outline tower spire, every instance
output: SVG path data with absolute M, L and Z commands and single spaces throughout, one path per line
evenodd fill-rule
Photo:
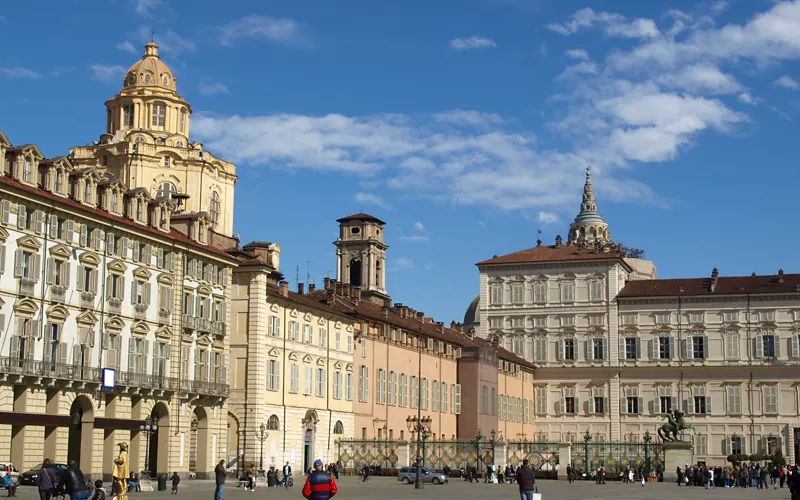
M 574 221 L 570 226 L 570 231 L 569 242 L 576 243 L 581 239 L 587 243 L 607 243 L 611 241 L 611 237 L 607 224 L 597 210 L 596 200 L 591 181 L 591 165 L 587 165 L 585 182 L 580 210 Z

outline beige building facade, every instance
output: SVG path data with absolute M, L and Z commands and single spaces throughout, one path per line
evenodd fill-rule
M 641 258 L 641 252 L 612 243 L 608 226 L 598 212 L 588 171 L 581 211 L 570 228 L 569 241 L 535 247 L 479 263 L 480 289 L 476 320 L 480 336 L 497 341 L 537 366 L 532 411 L 537 441 L 579 441 L 588 429 L 595 442 L 641 441 L 645 432 L 655 435 L 667 411 L 674 408 L 685 412 L 697 431 L 692 437 L 695 460 L 721 465 L 731 453 L 772 454 L 779 447 L 787 457 L 796 457 L 800 426 L 800 393 L 792 375 L 799 365 L 797 300 L 800 296 L 800 275 L 720 277 L 715 269 L 708 279 L 655 280 L 655 265 Z

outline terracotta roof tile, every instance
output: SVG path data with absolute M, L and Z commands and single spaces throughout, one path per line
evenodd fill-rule
M 353 318 L 353 316 L 344 311 L 331 307 L 324 302 L 321 302 L 309 294 L 302 295 L 288 290 L 286 297 L 280 292 L 280 287 L 272 286 L 267 286 L 266 290 L 268 295 L 285 300 L 289 300 L 301 305 L 312 308 L 342 317 L 348 317 Z
M 137 223 L 131 220 L 111 214 L 101 209 L 84 205 L 74 200 L 55 195 L 45 190 L 31 187 L 23 184 L 8 176 L 0 175 L 0 184 L 5 185 L 23 192 L 68 206 L 75 211 L 89 214 L 103 218 L 142 232 L 147 233 L 155 237 L 171 239 L 182 244 L 200 251 L 208 252 L 226 260 L 235 262 L 235 259 L 222 250 L 214 247 L 196 242 L 174 229 L 167 234 L 155 228 Z
M 588 249 L 580 250 L 576 245 L 566 245 L 554 246 L 539 246 L 500 256 L 479 262 L 475 265 L 507 264 L 573 260 L 601 260 L 622 258 L 617 252 L 598 252 Z
M 792 293 L 800 293 L 800 274 L 784 274 L 780 283 L 780 275 L 746 276 L 719 277 L 713 292 L 711 290 L 712 278 L 662 279 L 629 281 L 616 297 L 622 298 L 631 297 L 674 296 L 720 295 L 743 294 Z
M 371 222 L 375 222 L 381 225 L 385 225 L 385 222 L 371 215 L 362 212 L 355 214 L 338 219 L 337 220 L 338 223 L 341 223 L 353 220 L 359 220 Z

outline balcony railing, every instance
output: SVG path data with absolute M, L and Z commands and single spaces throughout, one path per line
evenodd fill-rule
M 203 318 L 196 318 L 196 329 L 202 332 L 210 332 L 211 330 L 211 321 Z
M 0 360 L 0 372 L 14 374 L 30 376 L 45 379 L 56 379 L 71 380 L 100 383 L 100 370 L 96 368 L 73 364 L 48 361 L 41 361 L 28 358 L 20 358 L 2 357 Z
M 139 320 L 144 320 L 146 319 L 147 307 L 145 304 L 134 304 L 134 319 Z
M 116 384 L 121 386 L 141 388 L 157 390 L 172 391 L 177 390 L 178 384 L 178 379 L 155 374 L 147 374 L 136 372 L 117 372 Z
M 192 330 L 195 329 L 195 317 L 187 314 L 183 314 L 182 316 L 182 320 L 183 328 Z
M 26 297 L 34 297 L 35 291 L 36 280 L 29 278 L 23 278 L 25 277 L 19 279 L 19 295 Z
M 66 295 L 67 287 L 63 285 L 51 285 L 51 301 L 55 303 L 66 303 Z
M 216 335 L 224 336 L 226 332 L 226 326 L 225 322 L 215 321 L 212 326 L 212 333 Z
M 171 311 L 160 309 L 158 311 L 158 323 L 162 325 L 169 325 L 171 322 Z
M 80 293 L 81 308 L 94 308 L 96 293 L 92 292 L 85 291 Z
M 183 387 L 186 388 L 187 383 L 190 391 L 197 394 L 211 396 L 220 396 L 227 397 L 229 390 L 229 385 L 222 383 L 204 381 L 198 381 L 193 380 L 189 381 L 184 381 Z
M 121 315 L 122 299 L 112 297 L 108 300 L 109 306 L 109 314 Z

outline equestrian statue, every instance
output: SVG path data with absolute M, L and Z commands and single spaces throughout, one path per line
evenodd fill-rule
M 684 418 L 685 413 L 675 409 L 672 409 L 663 416 L 669 420 L 658 429 L 658 434 L 662 441 L 669 441 L 671 442 L 680 441 L 679 436 L 679 432 L 689 429 L 695 431 L 694 427 L 686 422 Z

